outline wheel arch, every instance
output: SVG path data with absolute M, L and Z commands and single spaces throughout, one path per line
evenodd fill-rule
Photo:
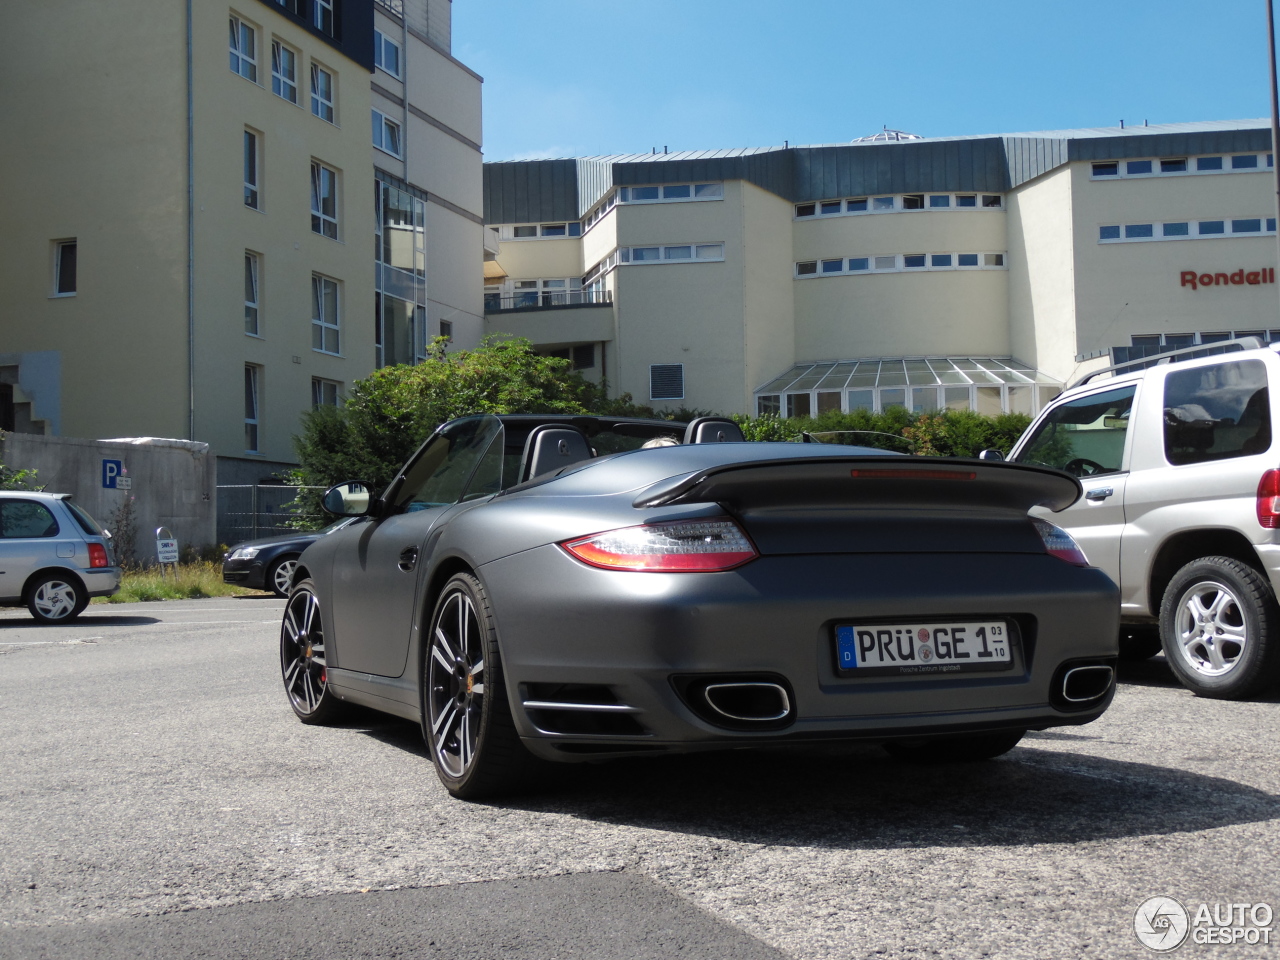
M 311 578 L 311 571 L 300 560 L 298 565 L 295 569 L 294 578 L 294 583 L 299 582 L 303 579 Z
M 87 588 L 82 578 L 73 570 L 60 566 L 42 568 L 32 573 L 23 584 L 21 599 L 24 604 L 30 602 L 30 594 L 32 586 L 49 575 L 57 575 L 74 582 L 81 591 L 87 592 Z
M 1159 614 L 1165 591 L 1179 569 L 1189 563 L 1204 557 L 1223 556 L 1237 560 L 1255 569 L 1268 581 L 1267 572 L 1251 542 L 1239 531 L 1227 528 L 1211 528 L 1183 531 L 1168 538 L 1159 548 L 1151 565 L 1148 579 L 1149 609 Z

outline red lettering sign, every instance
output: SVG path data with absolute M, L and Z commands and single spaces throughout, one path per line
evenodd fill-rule
M 1252 285 L 1275 283 L 1275 268 L 1264 267 L 1256 271 L 1247 271 L 1242 268 L 1232 272 L 1198 273 L 1193 270 L 1184 270 L 1179 273 L 1180 287 L 1190 287 L 1193 291 L 1203 287 L 1241 285 L 1245 284 Z

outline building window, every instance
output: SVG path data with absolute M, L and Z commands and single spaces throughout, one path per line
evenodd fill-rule
M 844 200 L 826 200 L 796 204 L 794 208 L 796 220 L 820 216 L 854 215 L 924 210 L 933 210 L 937 211 L 981 207 L 989 209 L 999 209 L 1003 207 L 1003 195 L 981 195 L 941 194 L 905 194 L 900 196 L 862 197 L 848 198 Z
M 1099 227 L 1099 243 L 1132 242 L 1213 238 L 1236 235 L 1261 235 L 1275 232 L 1275 218 L 1259 217 L 1200 221 L 1195 223 L 1196 231 L 1191 231 L 1191 222 L 1179 221 L 1150 224 L 1103 225 Z
M 1177 176 L 1192 174 L 1259 170 L 1272 165 L 1273 161 L 1271 154 L 1249 153 L 1229 156 L 1173 157 L 1095 162 L 1091 164 L 1091 175 L 1093 179 L 1112 179 L 1132 177 Z
M 709 244 L 685 244 L 665 246 L 639 247 L 622 248 L 619 252 L 619 262 L 624 263 L 639 263 L 711 261 L 722 261 L 724 257 L 724 243 L 711 243 Z
M 757 397 L 757 417 L 772 416 L 778 416 L 780 412 L 780 399 L 779 395 L 762 395 Z
M 551 238 L 576 238 L 582 235 L 582 223 L 578 221 L 567 222 L 520 225 L 513 225 L 500 227 L 500 240 Z
M 300 6 L 301 0 L 274 0 L 277 4 L 289 12 L 297 16 L 301 16 Z
M 372 123 L 373 145 L 387 153 L 397 157 L 401 157 L 401 125 L 377 110 L 372 110 Z
M 401 74 L 401 47 L 389 37 L 380 31 L 375 30 L 375 66 L 380 68 L 393 77 L 400 78 Z
M 329 36 L 334 36 L 335 27 L 334 6 L 334 0 L 312 0 L 312 24 L 323 33 Z
M 443 338 L 448 342 L 452 342 L 453 338 L 453 327 L 450 321 L 441 320 L 439 323 L 439 336 Z
M 342 384 L 339 382 L 313 377 L 311 381 L 312 407 L 314 409 L 324 406 L 337 407 L 339 402 Z
M 673 202 L 723 199 L 724 193 L 722 181 L 711 183 L 701 183 L 669 184 L 661 186 L 622 187 L 619 191 L 618 202 L 629 203 Z
M 245 333 L 254 336 L 259 336 L 259 309 L 260 305 L 259 282 L 260 259 L 257 254 L 246 251 L 244 257 L 245 283 L 245 304 L 244 308 L 245 328 Z
M 650 379 L 651 383 L 650 400 L 677 400 L 684 399 L 684 381 L 683 364 L 655 364 L 650 366 Z
M 298 104 L 297 78 L 297 53 L 277 40 L 272 40 L 272 89 L 275 94 L 291 103 Z
M 54 252 L 54 296 L 60 297 L 73 296 L 77 293 L 77 240 L 56 241 Z
M 332 74 L 317 64 L 311 63 L 311 110 L 313 114 L 330 123 L 335 122 L 334 98 L 334 83 Z
M 260 418 L 260 367 L 246 364 L 244 370 L 244 387 L 245 391 L 244 404 L 245 439 L 245 451 L 249 453 L 258 453 L 260 446 L 259 430 Z
M 339 281 L 317 274 L 312 274 L 312 299 L 313 303 L 312 330 L 313 350 L 338 356 L 340 347 L 339 330 Z
M 338 236 L 337 205 L 337 172 L 319 162 L 311 161 L 311 231 L 336 240 Z
M 231 71 L 253 82 L 257 82 L 256 30 L 251 26 L 234 15 L 230 17 L 230 67 Z
M 546 352 L 545 356 L 568 360 L 571 365 L 571 369 L 575 371 L 593 368 L 595 364 L 595 344 L 586 344 L 570 347 L 550 350 Z
M 259 189 L 260 179 L 260 162 L 259 139 L 258 135 L 246 129 L 243 135 L 243 165 L 244 187 L 244 205 L 253 209 L 261 209 Z
M 967 268 L 1005 269 L 1005 253 L 938 253 L 918 254 L 894 255 L 813 261 L 803 261 L 795 263 L 795 278 L 806 278 L 870 272 L 885 272 L 953 270 Z

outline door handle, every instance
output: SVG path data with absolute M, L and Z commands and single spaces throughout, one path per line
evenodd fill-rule
M 1092 489 L 1085 493 L 1086 500 L 1098 502 L 1104 500 L 1112 495 L 1114 491 L 1112 487 L 1101 487 Z
M 406 572 L 412 571 L 416 564 L 418 557 L 419 549 L 415 546 L 411 546 L 406 548 L 400 553 L 398 565 L 399 569 Z

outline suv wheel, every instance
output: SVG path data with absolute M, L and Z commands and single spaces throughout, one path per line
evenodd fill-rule
M 1161 606 L 1160 627 L 1166 660 L 1182 684 L 1200 696 L 1221 699 L 1243 699 L 1255 695 L 1276 679 L 1280 644 L 1280 609 L 1268 580 L 1250 566 L 1230 558 L 1218 556 L 1198 559 L 1181 568 L 1166 588 Z

